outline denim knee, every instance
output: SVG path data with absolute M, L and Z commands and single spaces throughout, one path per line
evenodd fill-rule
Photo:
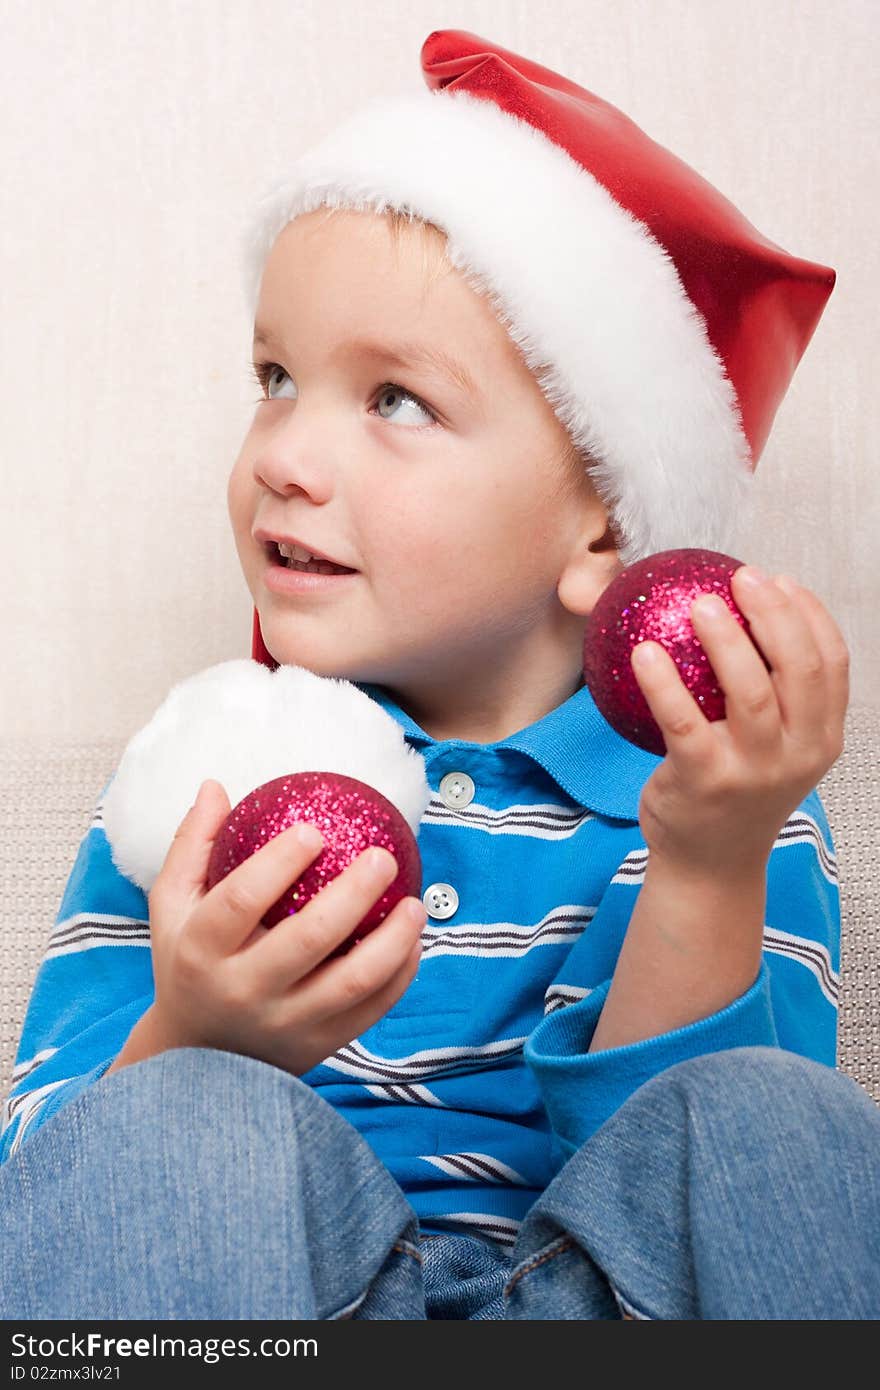
M 764 1046 L 752 1046 L 725 1050 L 688 1059 L 677 1064 L 649 1080 L 635 1094 L 647 1103 L 665 1090 L 674 1090 L 687 1099 L 689 1105 L 730 1108 L 735 1105 L 746 1112 L 758 1110 L 769 1123 L 781 1123 L 788 1117 L 802 1117 L 805 1105 L 830 1117 L 838 1114 L 846 1124 L 874 1126 L 880 1124 L 880 1110 L 863 1089 L 850 1077 L 836 1069 L 787 1050 Z M 768 1111 L 760 1111 L 760 1105 L 770 1103 Z
M 576 1316 L 613 1316 L 611 1297 L 644 1318 L 761 1317 L 877 1315 L 880 1252 L 880 1110 L 850 1076 L 781 1049 L 758 1047 L 729 1050 L 685 1060 L 646 1081 L 572 1156 L 526 1215 L 513 1253 L 516 1266 L 508 1290 L 519 1317 L 553 1316 L 554 1303 L 564 1296 Z
M 101 1316 L 336 1317 L 374 1291 L 393 1298 L 392 1277 L 412 1263 L 397 1252 L 417 1239 L 417 1218 L 405 1195 L 358 1131 L 301 1079 L 256 1059 L 212 1049 L 181 1047 L 106 1074 L 45 1121 L 2 1168 L 0 1186 L 7 1230 L 4 1278 L 10 1299 L 34 1316 L 81 1316 L 84 1307 Z M 90 1284 L 70 1272 L 88 1265 Z

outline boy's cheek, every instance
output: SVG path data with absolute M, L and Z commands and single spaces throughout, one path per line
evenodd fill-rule
M 237 464 L 230 473 L 227 488 L 227 509 L 234 534 L 239 547 L 248 539 L 253 522 L 253 499 L 242 469 Z
M 237 466 L 231 470 L 227 483 L 226 494 L 227 508 L 233 528 L 237 530 L 238 498 L 238 489 Z

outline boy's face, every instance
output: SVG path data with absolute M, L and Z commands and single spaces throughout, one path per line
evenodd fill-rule
M 612 575 L 616 552 L 590 553 L 589 545 L 606 535 L 606 513 L 586 480 L 571 488 L 566 434 L 490 306 L 451 266 L 426 285 L 425 244 L 418 228 L 406 228 L 397 248 L 381 216 L 343 209 L 328 220 L 321 209 L 290 222 L 279 235 L 264 267 L 255 325 L 270 341 L 254 345 L 254 364 L 271 364 L 266 387 L 229 478 L 228 505 L 240 560 L 269 651 L 279 663 L 303 665 L 318 674 L 386 685 L 426 731 L 468 727 L 470 738 L 505 737 L 554 707 L 580 685 L 584 619 Z M 296 537 L 358 572 L 308 591 L 285 595 L 268 586 L 269 550 L 253 533 L 257 529 Z M 406 352 L 402 366 L 354 344 L 367 338 L 391 351 L 406 342 L 445 352 L 472 377 L 472 389 Z

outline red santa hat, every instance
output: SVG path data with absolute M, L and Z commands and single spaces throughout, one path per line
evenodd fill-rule
M 434 223 L 446 233 L 448 259 L 492 306 L 575 445 L 612 520 L 623 564 L 678 546 L 724 550 L 748 499 L 750 483 L 775 415 L 836 282 L 833 268 L 793 256 L 761 234 L 725 196 L 609 102 L 547 68 L 467 31 L 431 32 L 421 48 L 421 66 L 426 88 L 378 99 L 361 108 L 309 150 L 261 200 L 244 240 L 246 295 L 254 313 L 263 267 L 276 238 L 289 220 L 321 206 L 403 212 Z M 254 613 L 252 656 L 273 666 Z

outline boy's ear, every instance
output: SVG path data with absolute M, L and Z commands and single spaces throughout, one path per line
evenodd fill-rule
M 604 590 L 624 566 L 619 558 L 618 539 L 606 513 L 602 512 L 598 521 L 594 513 L 592 532 L 587 531 L 575 548 L 559 579 L 557 590 L 560 602 L 571 612 L 585 617 L 590 613 Z M 602 535 L 596 536 L 597 528 L 602 530 Z

